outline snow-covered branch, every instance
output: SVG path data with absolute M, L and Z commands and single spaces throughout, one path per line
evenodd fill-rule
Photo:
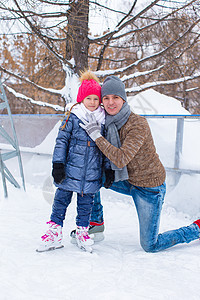
M 64 107 L 63 107 L 59 105 L 52 104 L 45 102 L 41 101 L 37 101 L 31 98 L 26 96 L 21 93 L 17 92 L 12 88 L 7 86 L 5 86 L 8 91 L 13 94 L 16 98 L 20 98 L 27 101 L 31 102 L 33 104 L 40 106 L 52 108 L 56 111 L 64 111 Z
M 188 81 L 194 80 L 198 78 L 200 78 L 200 72 L 198 72 L 191 76 L 185 76 L 185 77 L 172 80 L 165 81 L 161 81 L 149 82 L 142 85 L 139 85 L 135 87 L 125 89 L 128 94 L 131 93 L 136 93 L 155 87 L 169 85 L 173 85 L 182 83 Z
M 99 70 L 95 72 L 97 76 L 102 77 L 110 75 L 117 75 L 130 70 L 135 67 L 140 65 L 140 64 L 155 58 L 163 55 L 172 48 L 186 36 L 200 21 L 200 19 L 199 19 L 195 21 L 197 22 L 192 23 L 192 24 L 179 38 L 175 40 L 168 46 L 162 50 L 155 53 L 153 53 L 153 54 L 138 60 L 131 64 L 127 66 L 113 70 L 105 70 L 103 71 Z
M 49 92 L 47 93 L 58 95 L 62 95 L 62 88 L 61 90 L 57 90 L 49 88 L 45 88 L 41 86 L 40 86 L 32 81 L 31 82 L 28 78 L 24 78 L 23 76 L 16 75 L 16 74 L 12 72 L 7 70 L 4 68 L 0 66 L 0 70 L 9 75 L 23 82 L 30 84 L 40 90 L 44 92 Z
M 161 70 L 164 66 L 165 65 L 162 65 L 158 67 L 158 68 L 147 71 L 141 72 L 136 72 L 132 74 L 129 75 L 125 75 L 120 79 L 124 82 L 131 79 L 135 79 L 142 76 L 151 75 L 155 72 L 157 72 Z
M 173 64 L 174 64 L 176 60 L 180 59 L 182 55 L 196 43 L 200 36 L 200 33 L 189 46 L 183 49 L 177 56 L 173 58 L 173 61 L 169 61 L 164 64 L 159 66 L 158 68 L 146 71 L 140 72 L 136 72 L 132 74 L 128 75 L 125 75 L 120 79 L 124 82 L 130 79 L 135 79 L 139 77 L 153 74 L 155 72 L 161 71 L 162 69 L 167 67 L 168 65 Z

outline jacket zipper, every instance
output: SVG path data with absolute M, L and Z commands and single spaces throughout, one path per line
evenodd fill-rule
M 81 195 L 83 198 L 83 187 L 85 182 L 86 172 L 86 164 L 88 157 L 88 153 L 90 145 L 90 141 L 87 141 L 87 145 L 85 158 L 84 165 L 84 170 L 82 180 L 82 190 L 81 188 L 82 192 L 81 190 Z

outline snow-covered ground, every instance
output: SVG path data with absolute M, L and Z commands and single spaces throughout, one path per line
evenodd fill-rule
M 52 252 L 40 253 L 35 252 L 40 237 L 46 229 L 45 222 L 49 220 L 53 195 L 54 187 L 48 184 L 51 171 L 51 156 L 22 153 L 22 157 L 26 183 L 26 192 L 7 183 L 8 189 L 8 198 L 4 198 L 1 179 L 0 183 L 0 300 L 41 300 L 46 299 L 61 300 L 98 300 L 102 299 L 109 300 L 136 300 L 145 299 L 160 300 L 199 299 L 200 291 L 199 277 L 200 273 L 200 241 L 195 241 L 187 245 L 178 245 L 165 251 L 154 254 L 144 252 L 140 246 L 139 239 L 138 221 L 135 208 L 131 198 L 102 188 L 102 201 L 104 208 L 105 228 L 105 239 L 93 246 L 93 254 L 83 252 L 77 247 L 70 243 L 69 235 L 75 224 L 76 210 L 76 196 L 74 195 L 72 203 L 69 207 L 64 228 L 64 248 Z M 161 220 L 160 232 L 190 224 L 193 220 L 200 217 L 200 175 L 182 175 L 177 185 L 173 186 L 173 174 L 168 174 L 167 183 L 169 187 L 163 208 Z M 134 111 L 142 114 L 144 106 L 146 113 L 171 114 L 188 114 L 177 101 L 150 90 L 128 100 Z M 149 119 L 158 152 L 163 162 L 166 167 L 173 167 L 176 120 Z M 200 169 L 200 135 L 200 121 L 185 121 L 183 151 L 181 159 L 182 168 Z M 57 133 L 58 123 L 41 145 L 31 151 L 51 154 Z M 20 183 L 18 167 L 15 159 L 11 159 L 5 163 Z

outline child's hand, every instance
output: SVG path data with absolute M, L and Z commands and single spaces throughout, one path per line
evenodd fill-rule
M 98 138 L 102 136 L 101 133 L 101 126 L 96 120 L 94 116 L 90 114 L 87 115 L 89 121 L 83 120 L 81 121 L 85 124 L 80 123 L 80 125 L 87 133 L 94 142 L 97 138 Z
M 114 181 L 115 177 L 115 173 L 112 169 L 108 169 L 106 170 L 105 171 L 105 175 L 106 179 L 104 183 L 104 187 L 108 189 L 109 188 L 111 187 Z
M 53 163 L 52 175 L 56 184 L 58 184 L 62 183 L 62 182 L 65 178 L 65 167 L 63 163 Z

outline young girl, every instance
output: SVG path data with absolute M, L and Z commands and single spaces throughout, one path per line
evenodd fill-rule
M 66 210 L 71 201 L 73 192 L 77 192 L 77 197 L 76 238 L 78 247 L 84 250 L 92 251 L 91 246 L 93 241 L 88 234 L 88 229 L 94 196 L 101 186 L 103 156 L 94 142 L 80 125 L 81 120 L 87 120 L 93 116 L 97 119 L 99 125 L 100 123 L 102 135 L 104 130 L 105 116 L 104 109 L 100 106 L 101 98 L 101 88 L 99 84 L 98 79 L 92 72 L 87 71 L 82 74 L 80 79 L 81 85 L 78 90 L 77 103 L 73 105 L 59 130 L 53 155 L 53 166 L 52 175 L 57 188 L 54 199 L 50 221 L 46 223 L 50 226 L 45 235 L 41 236 L 42 242 L 36 251 L 40 252 L 57 249 L 63 247 L 62 242 L 62 230 L 63 222 L 65 218 Z

